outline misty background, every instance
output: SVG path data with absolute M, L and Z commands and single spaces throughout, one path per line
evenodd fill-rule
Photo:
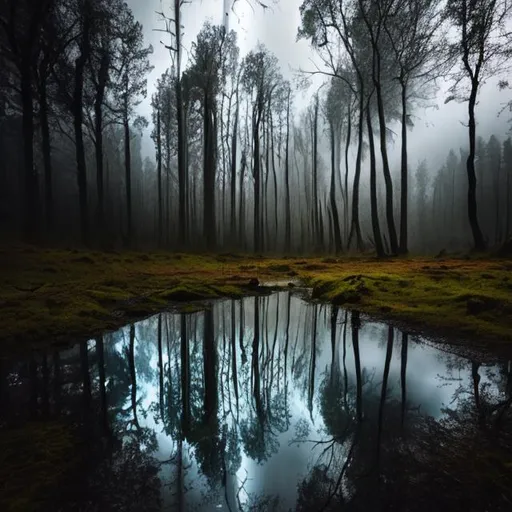
M 284 78 L 294 80 L 300 71 L 314 71 L 322 68 L 322 64 L 306 40 L 297 40 L 297 31 L 300 24 L 299 10 L 302 0 L 283 0 L 279 2 L 268 1 L 269 9 L 262 9 L 255 3 L 238 0 L 234 6 L 228 9 L 229 29 L 237 32 L 241 58 L 261 41 L 279 60 Z M 442 166 L 450 149 L 467 146 L 467 103 L 452 102 L 443 104 L 448 95 L 449 83 L 445 81 L 439 83 L 439 91 L 427 107 L 416 107 L 413 114 L 414 128 L 410 130 L 409 143 L 412 166 L 417 166 L 425 157 L 429 158 L 429 170 L 432 175 Z M 163 12 L 172 15 L 172 6 L 170 0 L 127 0 L 136 17 L 144 25 L 144 40 L 155 48 L 150 60 L 154 68 L 148 78 L 148 95 L 139 107 L 140 114 L 150 118 L 152 94 L 156 91 L 156 81 L 171 64 L 169 52 L 163 45 L 169 43 L 169 36 L 158 31 L 165 27 L 159 13 Z M 498 79 L 491 79 L 481 88 L 477 108 L 477 134 L 486 139 L 493 133 L 505 136 L 510 133 L 510 121 L 512 116 L 507 106 L 512 97 L 510 90 L 498 90 Z M 224 24 L 225 3 L 230 4 L 232 0 L 192 0 L 183 10 L 184 39 L 183 44 L 187 54 L 204 22 L 208 20 L 215 24 Z M 312 84 L 309 89 L 299 91 L 295 107 L 297 111 L 306 107 L 315 89 L 322 81 L 322 76 L 311 77 Z M 142 150 L 144 157 L 155 158 L 154 143 L 150 140 L 150 128 L 144 131 Z M 397 140 L 391 145 L 393 164 L 399 166 L 399 126 L 396 122 Z
M 129 0 L 50 0 L 41 4 L 12 0 L 0 5 L 0 169 L 0 231 L 5 239 L 102 248 L 232 251 L 281 254 L 340 254 L 346 252 L 375 252 L 376 256 L 494 249 L 512 237 L 512 140 L 510 133 L 512 95 L 507 82 L 510 70 L 512 8 L 506 1 L 432 0 L 297 0 L 264 2 L 260 0 Z M 464 65 L 464 48 L 468 48 L 469 65 L 479 69 L 477 79 Z M 476 135 L 469 128 L 476 119 Z

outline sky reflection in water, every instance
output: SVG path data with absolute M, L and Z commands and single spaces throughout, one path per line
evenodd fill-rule
M 102 436 L 117 440 L 97 456 L 83 495 L 102 495 L 113 487 L 111 508 L 126 500 L 125 510 L 142 506 L 144 510 L 308 510 L 357 503 L 361 498 L 360 476 L 381 475 L 363 485 L 372 493 L 392 467 L 407 438 L 412 444 L 427 431 L 426 422 L 439 422 L 451 416 L 446 411 L 509 397 L 511 368 L 508 362 L 484 365 L 448 353 L 382 324 L 358 320 L 358 315 L 328 306 L 312 306 L 285 291 L 268 297 L 216 302 L 210 311 L 184 315 L 163 313 L 67 351 L 34 357 L 24 378 L 13 381 L 18 362 L 12 366 L 8 378 L 12 397 L 16 388 L 31 388 L 29 403 L 8 408 L 12 416 L 55 414 L 67 406 L 57 403 L 63 395 L 75 396 L 69 415 L 91 410 L 93 428 L 88 443 L 96 446 Z M 128 471 L 139 475 L 147 484 L 135 490 L 125 475 Z

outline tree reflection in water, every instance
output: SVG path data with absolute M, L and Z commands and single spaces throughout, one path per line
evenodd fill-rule
M 74 441 L 66 454 L 66 470 L 58 471 L 52 480 L 36 473 L 27 450 L 11 443 L 2 460 L 2 504 L 14 503 L 24 484 L 8 466 L 30 468 L 40 509 L 71 510 L 299 510 L 510 510 L 512 495 L 510 466 L 512 439 L 512 373 L 509 361 L 489 364 L 482 355 L 469 360 L 437 349 L 392 327 L 364 321 L 357 312 L 306 303 L 289 293 L 215 303 L 204 312 L 176 315 L 164 313 L 70 349 L 35 353 L 16 361 L 0 361 L 0 426 L 5 448 L 10 439 L 20 440 L 31 425 L 56 425 Z

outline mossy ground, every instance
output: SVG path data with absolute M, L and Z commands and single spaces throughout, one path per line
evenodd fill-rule
M 416 329 L 466 338 L 482 345 L 512 342 L 512 261 L 479 258 L 475 259 L 447 259 L 443 260 L 423 259 L 400 259 L 381 261 L 356 261 L 331 264 L 323 271 L 316 271 L 312 276 L 305 276 L 305 280 L 313 289 L 313 297 L 342 305 L 348 305 L 375 316 L 393 319 Z
M 0 510 L 7 512 L 28 512 L 41 509 L 41 502 L 51 499 L 54 494 L 58 495 L 58 487 L 66 478 L 67 472 L 76 466 L 76 462 L 73 458 L 76 450 L 75 442 L 71 429 L 67 425 L 53 421 L 48 422 L 32 421 L 22 427 L 3 430 L 0 440 Z
M 0 249 L 0 336 L 1 348 L 11 349 L 23 342 L 72 339 L 115 328 L 132 320 L 166 308 L 172 304 L 223 297 L 239 297 L 250 292 L 245 286 L 252 277 L 264 281 L 285 281 L 298 278 L 313 288 L 313 298 L 358 308 L 364 312 L 402 321 L 414 326 L 496 342 L 512 342 L 512 261 L 496 259 L 444 259 L 422 258 L 377 260 L 373 258 L 268 258 L 228 254 L 218 255 L 200 255 L 161 253 L 109 253 L 25 247 Z

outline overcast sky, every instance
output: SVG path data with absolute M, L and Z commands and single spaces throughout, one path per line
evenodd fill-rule
M 306 41 L 296 41 L 297 28 L 300 22 L 299 6 L 302 0 L 268 0 L 270 8 L 265 10 L 256 5 L 256 0 L 237 0 L 234 14 L 230 9 L 228 17 L 229 28 L 237 31 L 241 57 L 260 42 L 265 44 L 280 60 L 283 75 L 290 80 L 298 69 L 313 69 L 312 60 L 316 57 Z M 424 158 L 428 158 L 429 166 L 436 170 L 443 162 L 450 147 L 457 148 L 466 144 L 467 131 L 463 124 L 467 120 L 466 104 L 451 103 L 444 105 L 444 96 L 441 92 L 436 99 L 437 108 L 417 108 L 414 113 L 415 128 L 411 131 L 409 141 L 411 167 L 415 165 Z M 147 43 L 153 45 L 152 64 L 156 67 L 148 79 L 148 96 L 140 107 L 141 113 L 150 119 L 150 99 L 155 89 L 156 80 L 171 64 L 169 53 L 160 42 L 169 42 L 165 34 L 154 30 L 164 28 L 164 24 L 158 19 L 157 10 L 171 14 L 172 0 L 127 0 L 137 19 L 143 24 Z M 499 92 L 495 84 L 488 83 L 482 90 L 477 111 L 478 133 L 486 138 L 492 133 L 503 136 L 508 130 L 509 112 L 497 116 L 504 103 L 512 97 L 510 91 Z M 217 24 L 223 23 L 225 3 L 231 4 L 232 0 L 191 0 L 190 4 L 185 5 L 182 11 L 185 55 L 206 19 Z M 143 156 L 154 159 L 154 147 L 149 135 L 151 127 L 146 131 L 143 144 Z M 307 104 L 307 98 L 299 96 L 295 101 L 299 108 Z M 392 152 L 392 162 L 399 159 L 399 143 Z M 391 128 L 400 131 L 399 126 Z

